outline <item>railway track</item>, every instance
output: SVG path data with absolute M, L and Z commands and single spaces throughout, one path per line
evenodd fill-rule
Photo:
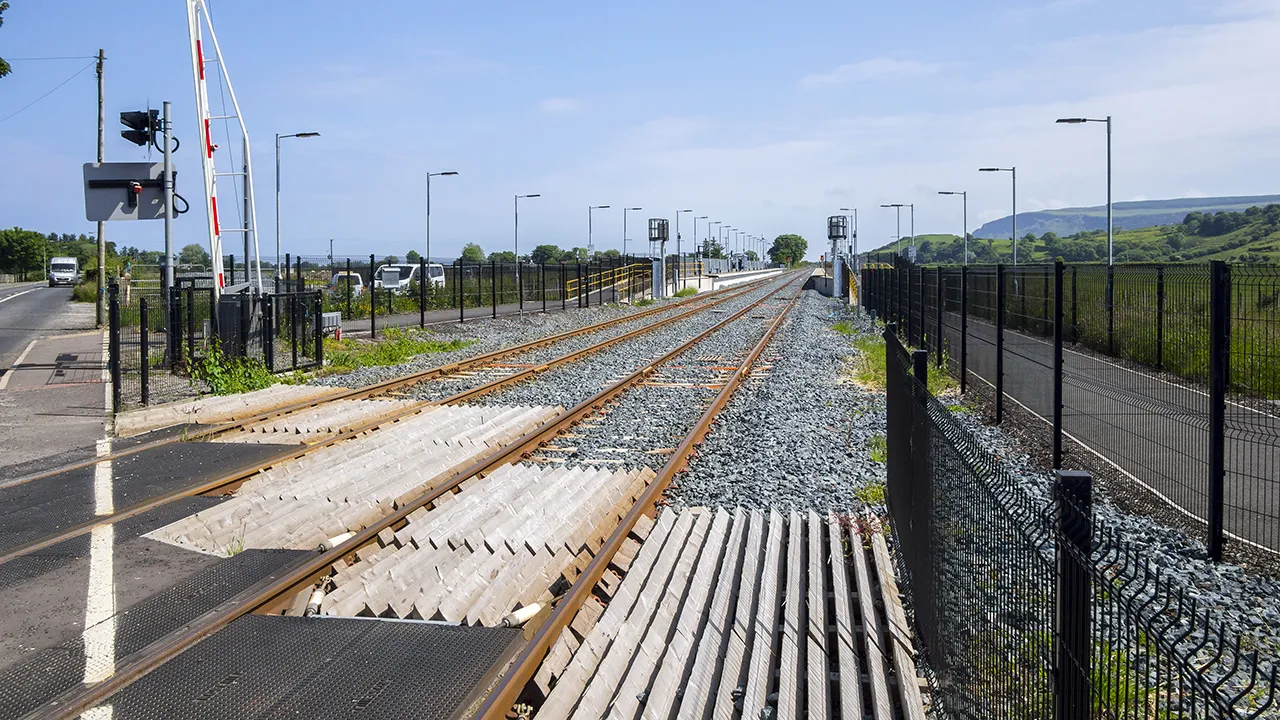
M 478 488 L 523 459 L 526 467 L 552 466 L 564 435 L 590 426 L 621 404 L 620 397 L 639 388 L 678 386 L 698 391 L 710 410 L 671 454 L 657 475 L 634 472 L 596 473 L 601 484 L 625 481 L 625 489 L 585 495 L 606 505 L 591 516 L 603 525 L 588 528 L 570 541 L 554 537 L 547 543 L 562 547 L 561 557 L 584 568 L 578 577 L 589 578 L 599 566 L 588 559 L 612 554 L 615 535 L 649 507 L 707 430 L 714 415 L 748 373 L 757 356 L 794 301 L 802 278 L 791 276 L 761 296 L 683 342 L 659 358 L 630 373 L 574 407 L 558 413 L 500 447 L 447 467 L 417 486 L 428 489 L 411 497 L 399 497 L 389 507 L 395 508 L 350 537 L 267 580 L 248 597 L 203 616 L 199 621 L 118 662 L 114 676 L 94 685 L 66 690 L 31 713 L 30 717 L 73 717 L 121 690 L 246 615 L 302 615 L 311 604 L 313 610 L 332 607 L 324 591 L 334 592 L 334 576 L 367 561 L 375 552 L 396 546 L 395 536 L 445 507 L 460 506 L 468 497 L 482 497 Z M 758 345 L 748 343 L 728 367 L 720 355 L 707 367 L 695 367 L 690 358 L 673 363 L 711 336 L 749 325 L 764 336 Z M 581 580 L 557 607 L 561 618 L 582 591 L 594 583 Z M 522 368 L 509 377 L 536 375 L 537 368 Z M 598 344 L 613 344 L 625 340 L 626 334 Z M 492 608 L 485 617 L 491 624 L 498 615 Z M 672 382 L 683 372 L 686 382 Z M 481 384 L 506 383 L 493 378 Z M 755 287 L 732 296 L 760 291 Z M 762 307 L 773 312 L 757 316 Z M 463 400 L 475 397 L 470 389 Z
M 474 400 L 633 339 L 719 307 L 758 290 L 759 282 L 705 296 L 699 301 L 645 311 L 536 340 L 390 380 L 364 388 L 342 391 L 180 436 L 164 438 L 11 483 L 8 487 L 118 460 L 181 442 L 283 442 L 282 451 L 265 459 L 255 459 L 218 476 L 158 494 L 98 516 L 86 511 L 84 519 L 68 523 L 53 533 L 0 550 L 0 566 L 87 533 L 98 527 L 140 515 L 190 497 L 224 495 L 236 491 L 247 481 L 279 465 L 320 454 L 339 445 L 406 422 L 439 408 Z M 434 393 L 433 399 L 405 399 L 412 390 L 438 384 L 449 391 Z M 542 354 L 538 363 L 511 363 L 506 361 L 533 354 Z M 567 352 L 545 358 L 548 351 L 566 344 L 575 346 Z M 658 321 L 643 322 L 656 315 Z

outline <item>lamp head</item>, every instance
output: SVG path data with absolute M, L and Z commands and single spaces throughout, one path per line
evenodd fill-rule
M 1061 124 L 1079 124 L 1087 122 L 1087 118 L 1061 118 L 1056 120 L 1056 123 Z

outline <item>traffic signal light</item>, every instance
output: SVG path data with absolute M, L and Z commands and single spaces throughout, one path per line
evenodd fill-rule
M 159 110 L 152 109 L 147 111 L 128 111 L 120 113 L 120 122 L 131 129 L 121 131 L 121 136 L 133 143 L 140 146 L 154 143 L 154 135 L 160 131 Z

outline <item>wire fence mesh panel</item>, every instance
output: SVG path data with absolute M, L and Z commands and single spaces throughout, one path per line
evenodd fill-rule
M 1045 288 L 1052 289 L 1053 266 L 1025 265 L 1005 269 L 1006 294 L 1004 348 L 1004 392 L 1046 419 L 1052 415 L 1054 367 L 1053 354 L 1052 300 Z
M 1230 353 L 1228 361 L 1228 387 L 1224 414 L 1225 440 L 1224 524 L 1226 532 L 1280 552 L 1280 403 L 1276 402 L 1280 395 L 1280 306 L 1280 269 L 1275 266 L 1254 266 L 1232 265 L 1230 269 Z
M 967 367 L 970 372 L 975 374 L 992 387 L 996 384 L 997 269 L 993 267 L 984 266 L 969 268 L 967 301 L 968 309 Z
M 929 394 L 911 355 L 892 332 L 886 332 L 887 498 L 907 595 L 923 651 L 922 664 L 934 688 L 933 705 L 940 717 L 1076 720 L 1087 718 L 1142 720 L 1153 718 L 1257 718 L 1278 716 L 1275 658 L 1263 658 L 1223 623 L 1223 609 L 1201 607 L 1190 597 L 1181 574 L 1157 567 L 1108 514 L 1095 513 L 1090 478 L 1086 473 L 1058 472 L 1053 478 L 1018 475 L 978 439 L 959 418 Z

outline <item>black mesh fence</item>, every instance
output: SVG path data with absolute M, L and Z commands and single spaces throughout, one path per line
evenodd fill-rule
M 1280 310 L 1280 267 L 1251 265 L 1041 265 L 920 268 L 902 260 L 893 266 L 871 266 L 864 271 L 864 303 L 881 317 L 896 322 L 906 342 L 937 355 L 940 336 L 948 367 L 969 389 L 992 396 L 997 421 L 1002 420 L 1005 403 L 1012 398 L 1049 422 L 1056 444 L 1072 438 L 1103 456 L 1142 488 L 1183 513 L 1217 559 L 1227 539 L 1280 553 Z
M 1157 568 L 1120 532 L 1120 526 L 1094 510 L 1091 478 L 1083 472 L 1057 471 L 1053 477 L 1027 478 L 1012 471 L 927 390 L 928 357 L 924 351 L 909 352 L 891 327 L 885 334 L 887 348 L 888 504 L 907 596 L 923 651 L 922 664 L 933 686 L 933 708 L 939 717 L 971 719 L 1041 719 L 1258 718 L 1280 716 L 1275 659 L 1262 657 L 1222 622 L 1221 609 L 1204 608 L 1189 598 L 1176 573 Z

